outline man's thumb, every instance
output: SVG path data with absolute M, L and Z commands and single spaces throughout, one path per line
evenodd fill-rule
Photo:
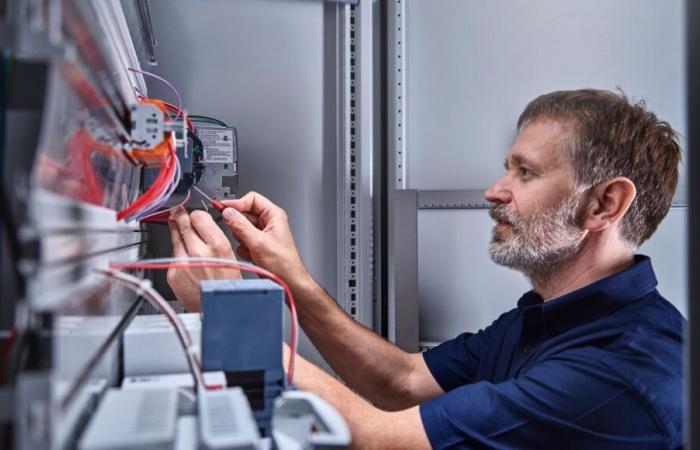
M 251 240 L 255 239 L 260 231 L 242 214 L 231 207 L 229 207 L 224 209 L 221 213 L 224 221 L 238 241 L 250 246 Z

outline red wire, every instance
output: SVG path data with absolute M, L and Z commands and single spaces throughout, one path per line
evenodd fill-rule
M 267 278 L 280 285 L 284 289 L 288 306 L 293 317 L 290 329 L 290 339 L 292 343 L 296 342 L 297 331 L 296 327 L 297 323 L 297 317 L 295 304 L 293 295 L 288 285 L 280 278 L 274 274 L 262 268 L 240 265 L 234 262 L 228 263 L 187 262 L 186 262 L 181 262 L 177 263 L 138 263 L 110 264 L 110 268 L 118 270 L 133 269 L 151 269 L 155 270 L 159 269 L 166 270 L 172 268 L 203 267 L 228 267 L 256 274 L 262 277 Z M 293 382 L 295 355 L 295 351 L 291 351 L 289 356 L 288 363 L 289 368 L 287 376 L 287 382 L 290 386 Z
M 17 337 L 18 332 L 16 327 L 13 327 L 10 334 L 7 339 L 3 351 L 2 366 L 0 366 L 0 381 L 4 380 L 4 376 L 7 369 L 8 360 L 9 360 L 10 351 Z
M 121 220 L 132 215 L 148 206 L 151 203 L 168 187 L 168 183 L 171 181 L 176 168 L 174 160 L 177 156 L 171 143 L 168 141 L 169 151 L 163 153 L 161 160 L 161 168 L 157 177 L 154 182 L 145 193 L 128 206 L 117 213 L 117 220 Z

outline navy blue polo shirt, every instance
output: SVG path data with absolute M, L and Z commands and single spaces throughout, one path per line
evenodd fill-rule
M 534 290 L 523 295 L 516 308 L 502 315 L 491 325 L 475 334 L 465 333 L 424 353 L 425 362 L 445 394 L 421 405 L 419 412 L 433 448 L 470 448 L 521 449 L 525 448 L 608 449 L 676 449 L 682 445 L 682 366 L 684 317 L 656 291 L 657 282 L 649 258 L 640 254 L 629 268 L 578 290 L 545 303 Z

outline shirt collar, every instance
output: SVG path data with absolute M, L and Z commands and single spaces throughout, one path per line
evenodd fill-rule
M 582 288 L 545 303 L 540 295 L 533 290 L 524 294 L 518 302 L 518 307 L 523 313 L 523 324 L 521 338 L 529 341 L 537 338 L 545 332 L 549 337 L 562 333 L 575 326 L 592 321 L 611 313 L 631 303 L 655 289 L 657 282 L 649 257 L 642 255 L 635 255 L 633 264 L 624 270 L 602 279 Z

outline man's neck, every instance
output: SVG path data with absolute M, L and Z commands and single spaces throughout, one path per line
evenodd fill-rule
M 582 247 L 572 258 L 558 266 L 552 274 L 534 275 L 530 277 L 536 292 L 541 295 L 545 302 L 582 288 L 599 280 L 621 271 L 630 266 L 634 260 L 633 253 L 626 247 L 618 243 L 608 242 L 587 242 Z

